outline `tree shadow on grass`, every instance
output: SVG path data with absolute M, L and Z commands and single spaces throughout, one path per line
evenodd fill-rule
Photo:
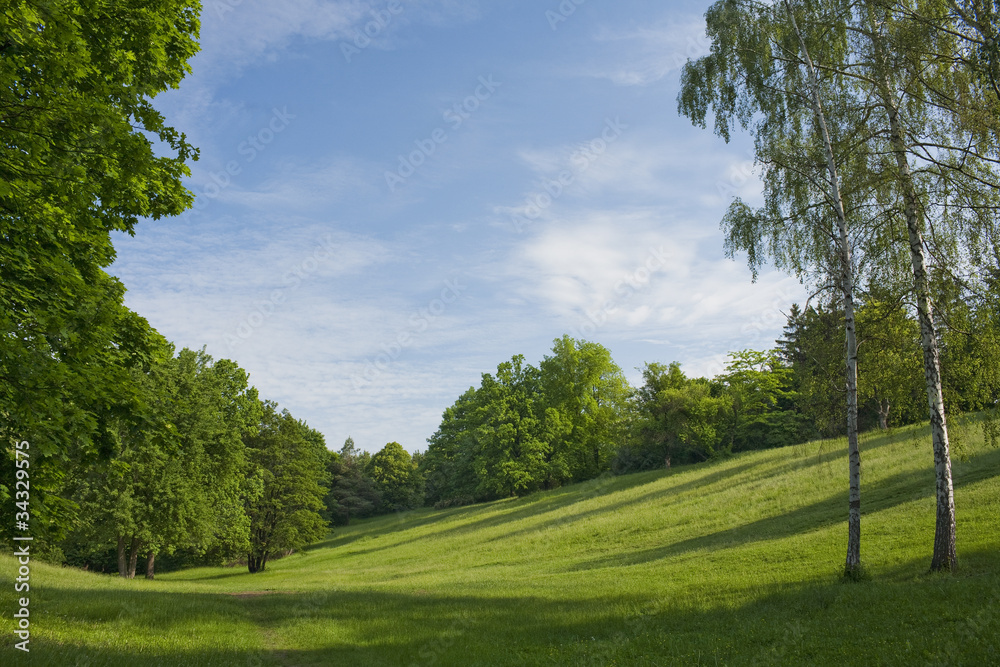
M 464 508 L 469 513 L 490 512 L 487 517 L 442 529 L 414 539 L 437 538 L 451 534 L 469 534 L 530 518 L 534 519 L 598 497 L 658 483 L 666 477 L 689 477 L 689 479 L 664 489 L 657 488 L 641 496 L 614 504 L 550 519 L 539 525 L 528 526 L 496 536 L 493 540 L 503 540 L 511 536 L 545 530 L 590 516 L 625 510 L 632 506 L 640 506 L 664 496 L 676 496 L 722 484 L 755 469 L 766 470 L 767 477 L 776 477 L 788 473 L 831 464 L 847 458 L 846 438 L 840 448 L 837 441 L 820 441 L 793 446 L 804 449 L 802 455 L 784 460 L 780 465 L 767 468 L 766 463 L 759 460 L 739 461 L 743 457 L 754 457 L 764 452 L 786 452 L 789 448 L 737 453 L 732 459 L 711 463 L 689 464 L 666 470 L 647 471 L 618 476 L 610 475 L 548 491 L 539 492 L 526 497 Z M 918 438 L 918 434 L 912 432 L 916 427 L 905 427 L 887 432 L 873 432 L 865 444 L 868 451 Z M 435 514 L 408 525 L 404 519 L 393 532 L 436 523 L 456 515 Z M 355 553 L 373 553 L 389 547 L 390 545 L 359 551 Z M 321 544 L 337 546 L 350 542 L 346 540 L 339 543 L 332 541 Z M 806 449 L 817 445 L 815 455 Z
M 157 574 L 157 579 L 173 582 L 217 581 L 221 580 L 246 576 L 249 574 L 246 565 L 235 565 L 231 567 L 226 567 L 224 571 L 202 574 L 195 576 L 186 576 L 185 570 L 179 570 L 166 574 L 175 576 L 161 577 Z
M 802 472 L 808 469 L 828 464 L 830 461 L 826 453 L 821 452 L 819 456 L 807 456 L 790 460 L 778 466 L 767 467 L 762 461 L 755 461 L 695 477 L 685 482 L 656 489 L 637 497 L 622 500 L 610 505 L 604 505 L 588 510 L 561 516 L 496 537 L 494 540 L 504 540 L 513 536 L 550 531 L 595 517 L 621 513 L 637 507 L 645 507 L 652 503 L 661 503 L 668 509 L 670 501 L 692 493 L 707 494 L 717 490 L 720 485 L 724 486 L 736 477 L 753 470 L 765 471 L 767 477 L 776 478 L 792 472 Z
M 746 524 L 646 550 L 594 559 L 576 565 L 572 569 L 589 569 L 636 565 L 702 550 L 725 549 L 742 546 L 757 542 L 781 539 L 843 523 L 847 515 L 847 491 L 796 509 Z M 897 474 L 868 487 L 862 494 L 863 513 L 876 513 L 921 498 L 933 497 L 935 493 L 933 470 L 913 470 Z M 955 473 L 953 482 L 956 489 L 987 479 L 1000 476 L 1000 449 L 975 457 L 975 466 L 965 465 Z
M 648 471 L 619 476 L 610 475 L 517 499 L 512 499 L 461 509 L 470 510 L 467 514 L 488 513 L 480 519 L 446 527 L 414 538 L 415 540 L 467 535 L 529 519 L 536 519 L 595 498 L 660 482 L 664 477 L 679 475 L 699 475 L 693 479 L 673 487 L 670 492 L 685 491 L 725 481 L 759 466 L 759 462 L 750 462 L 703 474 L 706 470 L 702 464 L 678 467 L 673 470 Z M 444 515 L 436 514 L 411 524 L 401 519 L 398 527 L 391 531 L 375 530 L 369 531 L 383 535 L 432 524 L 456 517 L 452 514 Z M 347 546 L 362 536 L 351 536 L 319 543 L 315 548 Z M 637 499 L 620 502 L 621 507 L 644 502 L 647 498 L 664 495 L 660 489 L 651 491 Z M 514 531 L 508 531 L 494 539 L 505 539 L 509 536 L 538 531 L 539 526 L 531 526 Z M 352 554 L 369 554 L 391 548 L 396 545 L 388 544 L 367 549 L 352 550 Z M 615 511 L 616 506 L 604 506 L 574 516 Z M 569 519 L 561 518 L 550 519 L 549 524 L 561 524 Z
M 994 664 L 1000 648 L 1000 576 L 982 571 L 966 576 L 923 576 L 905 582 L 881 581 L 842 583 L 834 576 L 807 584 L 754 585 L 750 594 L 723 596 L 713 605 L 700 596 L 687 600 L 682 589 L 670 600 L 640 593 L 588 598 L 583 580 L 578 593 L 566 588 L 564 598 L 517 595 L 446 595 L 428 591 L 316 591 L 245 598 L 200 593 L 130 592 L 124 615 L 118 600 L 109 603 L 108 592 L 52 587 L 33 634 L 31 664 L 165 667 L 175 665 L 269 667 L 276 666 L 459 665 L 463 667 L 523 665 L 706 665 L 794 664 L 831 665 Z M 57 642 L 45 634 L 46 614 L 56 614 L 74 627 L 73 639 Z M 177 645 L 156 648 L 152 637 L 176 637 Z M 255 639 L 241 647 L 231 638 L 235 631 Z M 911 572 L 923 565 L 912 561 L 900 567 Z M 702 586 L 711 586 L 712 572 L 707 568 Z

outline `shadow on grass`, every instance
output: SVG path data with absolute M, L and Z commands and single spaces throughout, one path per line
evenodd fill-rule
M 534 519 L 601 496 L 642 487 L 659 482 L 666 476 L 695 475 L 693 479 L 670 489 L 670 493 L 695 489 L 723 482 L 759 466 L 759 462 L 749 462 L 705 474 L 707 470 L 701 465 L 680 466 L 670 471 L 662 470 L 642 472 L 619 476 L 610 475 L 553 490 L 539 492 L 523 498 L 505 500 L 427 515 L 417 520 L 407 520 L 405 513 L 397 520 L 398 526 L 385 531 L 385 522 L 394 520 L 382 517 L 365 523 L 366 533 L 336 538 L 319 543 L 310 548 L 334 548 L 348 545 L 369 534 L 383 535 L 456 519 L 460 521 L 463 515 L 488 513 L 480 519 L 449 526 L 412 539 L 416 540 L 467 535 L 529 519 Z M 588 514 L 615 511 L 615 507 L 604 506 L 575 515 L 570 519 L 563 517 L 550 520 L 550 524 L 560 524 Z M 618 503 L 621 507 L 644 502 L 647 498 L 664 495 L 664 491 L 656 489 L 638 498 Z M 369 554 L 395 547 L 393 543 L 365 549 L 353 549 L 352 554 Z M 507 533 L 492 539 L 505 539 L 509 536 L 537 531 L 539 526 L 532 526 Z
M 493 537 L 491 541 L 504 540 L 514 536 L 549 530 L 594 516 L 625 511 L 631 508 L 696 491 L 706 491 L 715 485 L 724 484 L 757 468 L 771 478 L 846 461 L 846 441 L 826 440 L 794 446 L 801 449 L 802 454 L 792 459 L 785 453 L 789 448 L 764 451 L 786 456 L 781 464 L 770 467 L 763 461 L 755 460 L 739 463 L 739 458 L 758 455 L 762 452 L 739 453 L 729 466 L 725 460 L 710 468 L 703 464 L 679 466 L 670 471 L 658 470 L 619 476 L 608 476 L 520 498 L 445 510 L 417 510 L 393 516 L 368 519 L 353 527 L 348 535 L 332 538 L 308 547 L 305 551 L 345 547 L 372 535 L 384 536 L 441 523 L 441 528 L 412 538 L 416 540 L 467 535 L 529 519 L 535 520 L 600 496 L 639 488 L 662 481 L 664 477 L 686 477 L 690 479 L 665 488 L 656 488 L 640 496 L 600 507 L 555 517 Z M 864 450 L 870 451 L 908 441 L 918 442 L 928 429 L 919 425 L 865 433 Z M 396 546 L 392 541 L 378 546 L 353 548 L 351 554 L 370 555 Z M 487 514 L 477 520 L 463 521 L 464 517 Z
M 629 554 L 622 554 L 590 560 L 576 566 L 572 569 L 589 569 L 640 564 L 697 551 L 737 547 L 751 543 L 780 539 L 824 528 L 844 522 L 847 515 L 847 491 L 796 509 L 732 528 Z M 872 513 L 882 511 L 916 499 L 933 497 L 935 493 L 933 470 L 914 470 L 883 479 L 862 492 L 863 513 Z M 1000 476 L 1000 449 L 979 456 L 957 469 L 953 477 L 953 482 L 956 489 L 984 480 Z
M 178 665 L 218 666 L 419 665 L 503 666 L 512 665 L 701 665 L 720 664 L 901 665 L 924 664 L 977 665 L 996 664 L 1000 641 L 1000 576 L 979 570 L 968 576 L 920 576 L 904 583 L 878 580 L 843 585 L 833 577 L 813 584 L 755 586 L 749 599 L 723 598 L 713 606 L 702 598 L 686 600 L 682 590 L 670 600 L 639 594 L 592 598 L 583 586 L 571 599 L 492 595 L 438 595 L 433 592 L 323 591 L 244 598 L 196 593 L 129 592 L 125 615 L 120 604 L 109 604 L 107 592 L 51 588 L 44 609 L 74 626 L 74 640 L 58 643 L 45 636 L 46 615 L 39 615 L 31 646 L 32 665 L 138 665 L 156 667 Z M 177 648 L 156 649 L 142 640 L 152 634 L 176 640 Z M 999 560 L 996 553 L 981 555 L 981 564 L 995 569 Z M 255 640 L 242 647 L 230 634 L 237 631 Z M 921 564 L 909 563 L 901 568 L 914 572 Z M 703 584 L 711 584 L 712 571 L 706 571 Z M 121 646 L 124 637 L 133 648 Z

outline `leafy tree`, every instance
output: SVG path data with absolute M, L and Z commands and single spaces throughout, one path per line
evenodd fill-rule
M 620 368 L 614 363 L 608 350 L 599 344 L 563 336 L 555 341 L 552 355 L 545 357 L 540 366 L 541 389 L 546 407 L 555 410 L 559 417 L 548 455 L 550 486 L 594 478 L 607 470 L 625 426 L 622 417 L 629 392 L 628 384 Z
M 936 299 L 944 326 L 941 336 L 942 386 L 946 402 L 953 411 L 968 412 L 995 410 L 1000 386 L 1000 366 L 996 363 L 1000 355 L 1000 321 L 994 295 L 996 291 L 987 284 L 972 289 L 949 280 L 939 283 Z
M 123 286 L 103 271 L 114 260 L 110 231 L 132 232 L 138 219 L 177 215 L 191 204 L 191 196 L 180 183 L 195 152 L 152 106 L 151 97 L 178 84 L 188 70 L 187 60 L 195 53 L 198 25 L 196 4 L 174 0 L 139 5 L 119 0 L 104 2 L 35 2 L 13 0 L 0 15 L 0 145 L 0 334 L 0 443 L 30 439 L 33 453 L 33 507 L 38 531 L 66 532 L 69 509 L 58 497 L 70 443 L 85 455 L 110 452 L 116 445 L 115 412 L 134 409 L 129 367 L 148 361 L 154 349 L 146 322 L 122 307 Z M 174 155 L 163 158 L 155 153 L 152 138 Z
M 725 408 L 725 399 L 718 396 L 718 386 L 702 378 L 692 379 L 686 377 L 677 362 L 666 365 L 648 362 L 643 370 L 644 384 L 634 392 L 633 400 L 635 405 L 634 426 L 636 430 L 635 444 L 621 448 L 614 468 L 620 472 L 668 467 L 673 463 L 689 463 L 703 461 L 720 455 L 722 415 Z
M 790 438 L 775 438 L 786 419 L 782 416 L 790 401 L 791 369 L 782 365 L 776 352 L 762 352 L 751 350 L 730 353 L 730 359 L 725 372 L 719 379 L 725 385 L 726 411 L 725 415 L 727 448 L 732 451 L 767 448 L 796 441 L 794 436 Z
M 824 437 L 846 436 L 846 394 L 838 379 L 844 363 L 844 317 L 835 304 L 815 307 L 810 306 L 801 311 L 794 303 L 783 338 L 777 342 L 779 355 L 783 364 L 792 369 L 792 389 L 795 393 L 797 409 L 811 424 L 806 434 L 817 433 Z
M 250 545 L 248 553 L 248 570 L 252 573 L 263 571 L 268 560 L 276 554 L 300 548 L 326 535 L 328 528 L 322 518 L 323 500 L 327 493 L 326 450 L 322 435 L 292 417 L 287 410 L 278 414 L 275 403 L 264 402 L 262 419 L 257 433 L 246 438 L 249 457 L 262 483 L 262 492 L 259 497 L 247 499 L 246 511 L 250 521 Z
M 391 512 L 414 508 L 422 505 L 422 486 L 419 474 L 410 455 L 398 442 L 386 443 L 383 449 L 373 455 L 367 466 L 367 474 L 374 481 L 381 498 L 380 512 Z
M 879 428 L 888 429 L 893 413 L 897 415 L 896 423 L 911 423 L 918 418 L 923 379 L 920 374 L 919 341 L 919 329 L 915 321 L 910 318 L 900 303 L 869 298 L 859 310 L 858 315 L 861 330 L 865 332 L 864 338 L 859 348 L 862 372 L 860 380 L 860 395 L 862 400 L 871 403 L 877 415 Z
M 932 298 L 927 238 L 929 233 L 936 249 L 954 254 L 954 241 L 961 231 L 974 235 L 994 226 L 997 204 L 996 148 L 988 135 L 964 121 L 960 108 L 937 103 L 941 96 L 971 100 L 980 89 L 978 79 L 966 77 L 947 54 L 955 52 L 957 31 L 935 29 L 932 22 L 917 19 L 891 2 L 865 2 L 848 26 L 857 45 L 851 62 L 834 64 L 848 75 L 858 103 L 872 111 L 873 124 L 881 129 L 885 157 L 875 166 L 886 173 L 888 189 L 900 203 L 894 211 L 906 231 L 899 244 L 908 249 L 914 299 L 919 327 L 936 474 L 937 516 L 931 569 L 952 571 L 957 566 L 954 499 L 949 441 L 943 393 L 938 330 Z M 938 217 L 938 229 L 929 229 L 927 215 Z M 935 7 L 935 2 L 920 4 L 923 9 Z
M 996 108 L 988 70 L 992 59 L 992 29 L 981 22 L 993 13 L 984 3 L 875 1 L 859 3 L 843 0 L 760 3 L 738 0 L 722 0 L 707 14 L 714 52 L 686 68 L 681 110 L 702 124 L 709 105 L 715 110 L 718 132 L 727 137 L 732 120 L 755 129 L 758 161 L 764 165 L 765 205 L 759 213 L 737 204 L 727 216 L 730 247 L 749 251 L 751 266 L 767 255 L 798 273 L 807 266 L 830 267 L 843 296 L 848 344 L 848 437 L 854 432 L 852 309 L 850 272 L 857 269 L 873 283 L 897 281 L 908 271 L 919 328 L 936 470 L 938 511 L 932 569 L 955 568 L 954 504 L 937 331 L 930 282 L 933 255 L 942 268 L 981 256 L 976 239 L 995 239 L 1000 200 L 995 117 L 981 111 Z M 858 517 L 857 465 L 853 465 L 848 571 L 857 568 Z M 824 244 L 839 237 L 840 263 L 822 262 Z M 815 234 L 795 233 L 798 223 L 818 221 Z M 848 220 L 855 231 L 854 244 L 845 244 Z M 837 233 L 829 234 L 823 220 L 837 221 Z M 816 165 L 826 164 L 827 177 L 819 178 Z M 776 228 L 760 222 L 769 219 L 781 222 Z M 852 463 L 858 453 L 851 440 Z
M 713 437 L 706 443 L 691 443 L 682 436 L 687 426 L 689 398 L 687 390 L 692 381 L 683 373 L 680 363 L 674 362 L 667 366 L 654 362 L 646 364 L 642 372 L 644 384 L 635 391 L 633 397 L 636 402 L 636 412 L 638 419 L 639 441 L 644 454 L 638 469 L 647 469 L 667 466 L 670 462 L 683 463 L 708 459 L 715 454 L 719 437 Z M 692 448 L 684 447 L 693 444 Z
M 551 433 L 546 430 L 546 416 L 551 429 L 554 422 L 558 429 L 559 416 L 554 409 L 547 414 L 542 412 L 544 405 L 541 397 L 539 371 L 535 368 L 525 364 L 523 356 L 517 354 L 511 361 L 500 364 L 495 377 L 485 373 L 478 393 L 480 400 L 475 417 L 475 436 L 478 446 L 477 454 L 473 463 L 479 482 L 476 492 L 492 497 L 506 497 L 526 494 L 538 489 L 548 475 L 547 458 L 550 452 Z
M 89 520 L 77 526 L 79 537 L 93 541 L 91 552 L 110 540 L 116 549 L 120 576 L 134 578 L 139 554 L 146 555 L 146 576 L 152 579 L 156 554 L 183 550 L 201 554 L 210 551 L 226 555 L 248 548 L 249 524 L 243 508 L 242 492 L 246 483 L 246 461 L 242 436 L 252 431 L 259 417 L 256 391 L 247 387 L 247 373 L 228 360 L 213 362 L 209 354 L 184 349 L 174 358 L 164 340 L 161 350 L 163 356 L 144 373 L 136 372 L 136 385 L 142 389 L 140 408 L 119 421 L 117 445 L 108 462 L 82 462 L 77 472 L 73 496 L 81 505 L 81 516 Z
M 420 469 L 426 483 L 425 496 L 426 502 L 432 505 L 446 500 L 450 501 L 459 500 L 470 502 L 476 499 L 479 482 L 474 465 L 478 452 L 478 442 L 475 437 L 475 417 L 480 396 L 475 388 L 470 387 L 454 404 L 445 410 L 439 428 L 428 440 L 428 448 L 421 462 Z

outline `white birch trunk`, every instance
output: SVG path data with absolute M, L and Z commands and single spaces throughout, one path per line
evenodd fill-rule
M 891 146 L 897 165 L 897 179 L 903 195 L 918 318 L 921 334 L 926 390 L 928 401 L 936 477 L 936 527 L 931 569 L 952 571 L 957 568 L 955 511 L 950 451 L 941 382 L 940 359 L 921 228 L 920 207 L 912 172 L 907 158 L 906 141 L 899 114 L 889 81 L 883 43 L 877 32 L 873 32 L 872 37 L 876 52 L 881 101 L 888 115 Z
M 783 1 L 798 40 L 809 75 L 812 104 L 823 139 L 830 182 L 830 198 L 836 213 L 838 230 L 838 250 L 841 266 L 840 286 L 844 305 L 846 336 L 846 365 L 847 419 L 849 466 L 849 492 L 848 545 L 845 569 L 845 576 L 858 576 L 861 572 L 861 505 L 860 490 L 861 460 L 858 435 L 858 424 L 857 343 L 854 298 L 855 280 L 853 265 L 853 251 L 848 232 L 848 226 L 836 159 L 821 98 L 815 67 L 788 0 Z

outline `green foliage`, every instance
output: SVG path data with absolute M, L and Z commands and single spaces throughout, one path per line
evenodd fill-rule
M 352 438 L 348 437 L 339 453 L 331 456 L 326 464 L 330 477 L 330 488 L 325 501 L 328 520 L 339 525 L 349 525 L 352 517 L 361 518 L 371 515 L 381 503 L 381 498 L 374 482 L 366 473 L 366 461 L 362 459 Z
M 423 502 L 423 487 L 417 467 L 410 455 L 399 443 L 392 442 L 387 444 L 371 458 L 367 465 L 366 473 L 373 480 L 380 499 L 378 509 L 380 513 L 396 512 L 421 506 Z
M 858 311 L 858 328 L 861 341 L 859 345 L 859 400 L 878 416 L 879 427 L 884 429 L 892 425 L 913 423 L 921 419 L 926 411 L 926 398 L 919 343 L 920 337 L 919 326 L 900 304 L 869 297 Z
M 649 362 L 643 370 L 644 385 L 634 393 L 636 444 L 621 449 L 615 464 L 615 471 L 622 472 L 653 469 L 671 465 L 703 461 L 719 455 L 722 435 L 721 417 L 726 410 L 726 400 L 719 396 L 719 387 L 703 379 L 688 379 L 676 361 L 668 366 Z
M 477 393 L 478 404 L 474 420 L 474 436 L 478 447 L 472 465 L 479 481 L 477 492 L 490 497 L 507 497 L 529 493 L 540 488 L 548 473 L 547 457 L 551 450 L 550 440 L 554 431 L 561 430 L 557 413 L 546 413 L 542 398 L 539 371 L 530 365 L 525 365 L 523 356 L 519 355 L 499 365 L 495 376 L 484 374 L 481 386 Z
M 263 571 L 269 559 L 279 553 L 298 549 L 319 539 L 327 533 L 328 527 L 321 515 L 328 490 L 328 476 L 326 465 L 329 458 L 322 435 L 295 419 L 286 411 L 278 413 L 273 402 L 263 402 L 263 414 L 257 432 L 244 437 L 252 469 L 262 482 L 262 493 L 257 497 L 246 498 L 246 511 L 250 524 L 248 568 L 251 573 Z
M 725 387 L 728 451 L 742 451 L 794 444 L 800 440 L 794 436 L 787 438 L 787 418 L 775 417 L 785 412 L 781 409 L 786 406 L 791 407 L 791 369 L 782 365 L 776 352 L 763 352 L 751 350 L 730 353 L 730 359 L 725 372 L 719 379 Z
M 189 206 L 192 198 L 180 182 L 196 152 L 152 107 L 151 97 L 178 84 L 188 70 L 187 61 L 197 50 L 198 13 L 192 3 L 176 0 L 149 3 L 72 1 L 36 2 L 14 0 L 0 12 L 0 144 L 5 148 L 0 155 L 0 438 L 5 454 L 13 441 L 30 440 L 33 454 L 32 499 L 36 536 L 58 538 L 71 526 L 72 506 L 59 498 L 71 447 L 82 457 L 105 456 L 117 446 L 116 422 L 122 413 L 135 410 L 136 391 L 129 370 L 148 363 L 157 346 L 146 322 L 122 306 L 123 286 L 103 270 L 115 259 L 109 231 L 131 232 L 139 219 L 175 215 Z M 169 158 L 156 155 L 150 136 L 175 154 Z
M 474 422 L 477 406 L 477 390 L 471 387 L 453 405 L 446 409 L 438 429 L 428 440 L 429 446 L 421 462 L 420 471 L 425 480 L 425 502 L 431 505 L 448 500 L 459 499 L 476 500 L 479 482 L 472 464 L 479 447 L 474 432 Z
M 614 363 L 608 350 L 599 344 L 563 336 L 555 341 L 552 355 L 545 357 L 540 366 L 541 390 L 554 436 L 550 441 L 548 486 L 557 486 L 565 483 L 595 478 L 605 471 L 623 439 L 625 426 L 624 413 L 629 394 L 629 386 L 620 368 Z
M 254 433 L 261 413 L 255 389 L 248 388 L 246 373 L 230 360 L 214 361 L 205 353 L 183 349 L 175 358 L 164 341 L 160 357 L 145 373 L 134 371 L 134 381 L 140 392 L 139 409 L 118 421 L 116 447 L 107 461 L 77 461 L 70 493 L 81 509 L 71 541 L 75 564 L 96 564 L 106 549 L 117 549 L 121 576 L 134 577 L 137 555 L 171 554 L 179 550 L 195 555 L 211 554 L 214 561 L 246 552 L 249 545 L 249 522 L 242 508 L 248 480 L 243 435 Z
M 792 369 L 792 388 L 796 393 L 796 406 L 808 421 L 807 434 L 833 437 L 846 434 L 846 394 L 843 380 L 845 363 L 844 346 L 845 336 L 843 311 L 835 305 L 808 307 L 803 311 L 794 303 L 784 331 L 784 337 L 776 343 L 783 363 Z
M 607 349 L 597 344 L 564 336 L 554 342 L 553 355 L 546 356 L 538 369 L 526 363 L 521 354 L 499 365 L 495 375 L 484 374 L 481 385 L 468 391 L 444 413 L 439 429 L 430 439 L 420 469 L 426 480 L 426 503 L 466 504 L 473 501 L 522 495 L 544 488 L 553 488 L 567 483 L 591 479 L 608 470 L 628 431 L 628 385 L 620 369 L 614 363 Z

